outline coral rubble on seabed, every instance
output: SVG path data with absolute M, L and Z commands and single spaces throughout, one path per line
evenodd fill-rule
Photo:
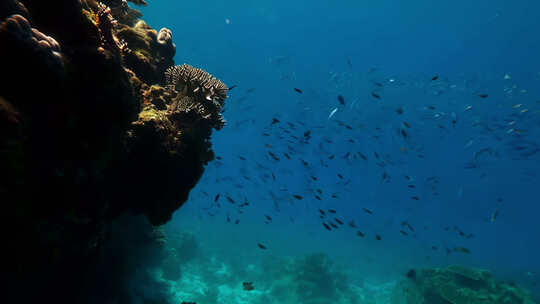
M 2 0 L 0 5 L 0 63 L 4 77 L 0 85 L 0 193 L 2 198 L 3 230 L 10 245 L 3 270 L 14 275 L 2 285 L 12 292 L 6 297 L 20 304 L 48 297 L 56 302 L 87 302 L 80 290 L 92 285 L 88 278 L 89 269 L 107 265 L 107 258 L 120 254 L 109 243 L 112 223 L 122 214 L 142 214 L 155 226 L 167 222 L 174 211 L 182 205 L 202 174 L 204 166 L 214 158 L 209 139 L 213 128 L 222 127 L 223 120 L 219 112 L 226 95 L 205 103 L 194 100 L 180 108 L 175 100 L 183 96 L 165 84 L 165 71 L 174 65 L 173 57 L 176 50 L 171 30 L 163 28 L 158 32 L 139 19 L 141 13 L 129 7 L 125 0 L 105 0 L 101 3 L 93 0 Z M 34 286 L 32 293 L 23 292 L 30 283 Z M 147 3 L 140 0 L 131 2 L 142 5 Z M 226 92 L 225 85 L 219 88 Z

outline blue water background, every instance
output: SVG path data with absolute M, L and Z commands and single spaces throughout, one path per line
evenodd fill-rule
M 145 20 L 154 28 L 169 27 L 177 47 L 176 64 L 188 63 L 206 70 L 230 86 L 238 85 L 230 94 L 224 115 L 229 124 L 213 136 L 214 151 L 224 159 L 209 164 L 203 177 L 166 229 L 194 231 L 205 249 L 249 263 L 255 263 L 268 255 L 285 256 L 320 251 L 327 252 L 336 262 L 345 266 L 354 280 L 386 281 L 397 278 L 412 267 L 445 265 L 457 263 L 490 269 L 503 278 L 512 279 L 532 289 L 540 271 L 540 205 L 539 192 L 540 146 L 540 17 L 540 2 L 491 0 L 465 1 L 306 1 L 210 1 L 152 1 L 143 11 Z M 338 217 L 346 222 L 354 219 L 358 229 L 346 227 L 330 232 L 321 225 L 317 208 L 335 208 Z M 290 130 L 285 122 L 294 122 L 296 129 L 290 133 L 302 139 L 305 130 L 312 130 L 308 143 L 286 142 L 291 137 L 279 127 Z M 399 234 L 404 219 L 416 229 L 407 236 Z M 346 152 L 366 154 L 368 160 L 344 158 Z M 459 246 L 470 248 L 471 254 L 444 251 Z M 477 155 L 476 168 L 465 168 L 484 147 L 492 150 Z M 296 150 L 288 161 L 284 156 L 288 144 Z M 250 204 L 240 215 L 238 205 L 247 198 Z M 417 189 L 407 188 L 406 174 L 413 179 Z M 383 168 L 376 165 L 375 151 L 387 165 Z M 323 191 L 322 202 L 313 198 L 317 187 Z M 268 150 L 281 157 L 278 163 L 269 157 Z M 500 212 L 495 222 L 488 221 L 497 208 Z M 212 203 L 219 192 L 221 209 Z M 469 238 L 460 236 L 454 225 L 466 234 L 474 234 Z M 273 217 L 272 223 L 265 224 L 264 213 Z M 344 95 L 345 105 L 339 105 L 337 94 Z M 384 172 L 391 176 L 389 183 L 381 180 Z M 236 201 L 236 205 L 228 203 L 225 198 L 227 194 Z M 355 235 L 356 229 L 367 234 L 363 239 Z M 406 141 L 399 133 L 402 128 L 409 134 Z M 259 241 L 269 249 L 264 251 L 255 246 Z M 241 220 L 237 225 L 226 221 L 227 213 L 232 221 Z M 334 107 L 339 109 L 332 118 L 327 119 Z M 303 200 L 293 199 L 292 194 L 302 194 Z M 361 208 L 373 209 L 373 215 L 366 214 Z M 338 120 L 351 126 L 352 130 L 339 125 Z M 399 106 L 405 111 L 401 116 L 395 112 Z M 429 182 L 428 177 L 437 177 L 438 183 Z M 375 233 L 383 236 L 381 241 L 374 240 Z M 270 127 L 273 117 L 281 122 Z M 380 94 L 381 100 L 372 97 L 372 92 Z M 297 94 L 292 88 L 300 88 L 304 93 Z M 403 120 L 411 125 L 410 129 L 403 127 Z M 482 93 L 490 94 L 488 98 L 479 98 Z M 309 162 L 308 169 L 299 159 Z

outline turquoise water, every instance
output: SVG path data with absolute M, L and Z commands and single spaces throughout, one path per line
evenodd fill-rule
M 224 115 L 228 126 L 213 135 L 213 148 L 219 158 L 210 163 L 188 201 L 165 227 L 171 258 L 168 266 L 154 269 L 171 302 L 192 301 L 200 303 L 324 303 L 397 303 L 392 297 L 396 286 L 411 268 L 443 267 L 455 264 L 488 269 L 499 279 L 515 282 L 539 296 L 540 236 L 538 197 L 540 158 L 540 73 L 539 4 L 534 1 L 424 1 L 410 2 L 388 1 L 309 1 L 152 1 L 143 11 L 145 20 L 154 28 L 169 27 L 177 47 L 176 64 L 186 63 L 204 69 L 234 89 L 230 91 Z M 243 289 L 242 282 L 253 282 L 254 290 Z

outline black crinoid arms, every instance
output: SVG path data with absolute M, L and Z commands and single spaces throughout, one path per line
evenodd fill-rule
M 227 94 L 228 89 L 225 84 L 202 69 L 195 68 L 187 64 L 183 64 L 169 68 L 165 73 L 168 87 L 171 93 L 173 101 L 169 110 L 187 113 L 193 119 L 193 115 L 197 115 L 201 119 L 208 121 L 212 127 L 218 130 L 224 126 L 225 122 L 221 114 Z

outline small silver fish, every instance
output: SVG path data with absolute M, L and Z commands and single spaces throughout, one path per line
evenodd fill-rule
M 328 117 L 329 120 L 336 112 L 337 112 L 338 108 L 336 108 L 332 110 Z

